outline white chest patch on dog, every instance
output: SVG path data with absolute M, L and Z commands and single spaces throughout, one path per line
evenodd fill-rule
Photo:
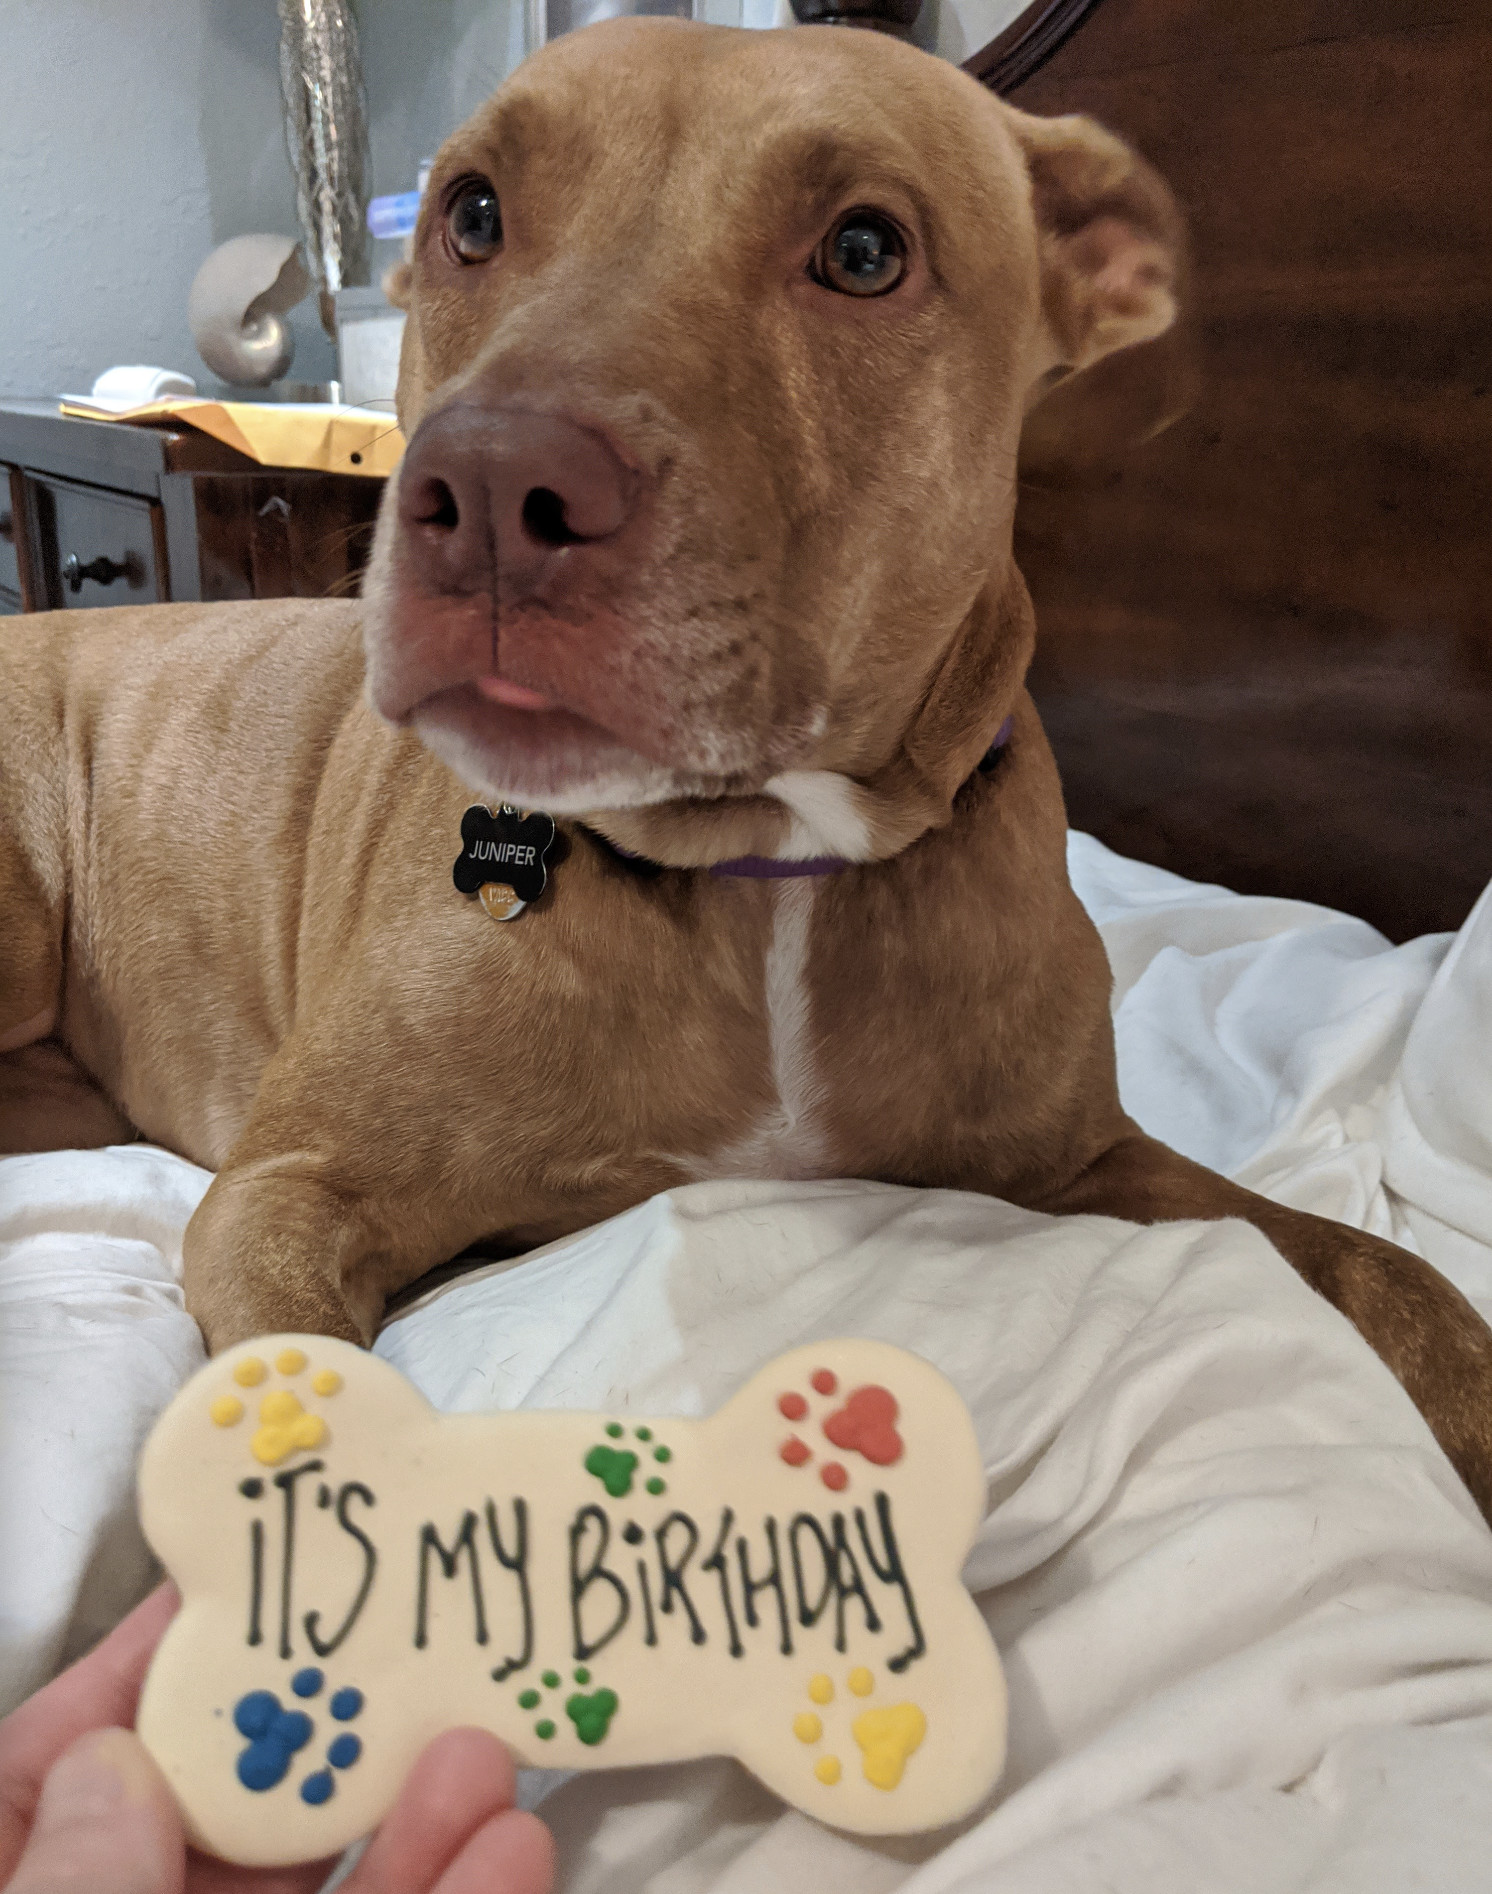
M 689 1171 L 702 1180 L 730 1176 L 789 1178 L 813 1178 L 825 1176 L 829 1146 L 816 1110 L 822 1095 L 814 1070 L 808 967 L 816 881 L 808 877 L 773 883 L 773 927 L 763 969 L 771 1080 L 776 1101 L 740 1139 L 702 1159 L 682 1159 Z
M 182 1592 L 183 1605 L 154 1656 L 137 1725 L 178 1799 L 194 1843 L 233 1862 L 270 1867 L 331 1855 L 382 1820 L 421 1748 L 442 1729 L 475 1724 L 500 1735 L 522 1765 L 585 1769 L 733 1754 L 787 1801 L 844 1830 L 890 1835 L 956 1821 L 988 1795 L 1004 1764 L 1006 1691 L 996 1650 L 959 1573 L 985 1508 L 982 1459 L 970 1417 L 952 1387 L 923 1360 L 881 1342 L 816 1342 L 777 1358 L 707 1420 L 536 1411 L 442 1416 L 390 1365 L 345 1342 L 279 1335 L 220 1355 L 189 1382 L 157 1425 L 141 1460 L 140 1501 L 145 1534 Z
M 809 860 L 823 855 L 854 862 L 870 859 L 871 837 L 869 825 L 859 809 L 860 791 L 850 779 L 833 771 L 795 771 L 778 774 L 765 784 L 764 793 L 781 802 L 793 815 L 787 839 L 773 851 L 782 860 Z

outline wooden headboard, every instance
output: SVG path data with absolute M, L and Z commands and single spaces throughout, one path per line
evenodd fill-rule
M 1492 70 L 1492 10 L 1484 0 L 1102 0 L 1011 99 L 1032 112 L 1088 111 L 1129 139 L 1170 181 L 1191 220 L 1194 265 L 1187 332 L 1083 394 L 1092 426 L 1077 408 L 1033 428 L 1018 517 L 1018 556 L 1036 600 L 1040 633 L 1033 687 L 1065 777 L 1071 820 L 1120 850 L 1200 879 L 1327 903 L 1365 916 L 1394 938 L 1458 925 L 1492 874 L 1492 153 L 1486 85 Z M 1193 375 L 1188 412 L 1154 440 L 1112 446 L 1130 375 L 1149 366 L 1172 395 Z

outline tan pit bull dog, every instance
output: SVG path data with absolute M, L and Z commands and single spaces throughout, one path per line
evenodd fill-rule
M 271 1328 L 370 1339 L 389 1295 L 481 1238 L 522 1251 L 688 1180 L 729 1175 L 856 1177 L 987 1192 L 1035 1208 L 1139 1220 L 1239 1216 L 1259 1226 L 1397 1373 L 1485 1510 L 1492 1501 L 1492 1334 L 1435 1271 L 1384 1242 L 1251 1196 L 1142 1135 L 1118 1103 L 1104 948 L 1066 880 L 1061 786 L 1024 682 L 1035 626 L 1011 545 L 1022 415 L 1051 382 L 1172 322 L 1179 226 L 1165 187 L 1118 142 L 1085 120 L 1027 118 L 949 66 L 878 34 L 826 28 L 760 33 L 628 20 L 569 36 L 531 59 L 440 153 L 415 238 L 398 408 L 410 445 L 382 509 L 365 602 L 122 609 L 14 623 L 0 640 L 0 1139 L 8 1149 L 146 1135 L 219 1172 L 185 1235 L 185 1296 L 213 1348 Z M 542 894 L 509 826 L 491 825 L 482 900 L 452 886 L 473 797 L 560 818 Z

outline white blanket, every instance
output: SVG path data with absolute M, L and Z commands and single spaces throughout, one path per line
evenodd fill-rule
M 772 1352 L 818 1334 L 880 1335 L 921 1352 L 952 1376 L 975 1412 L 990 1479 L 989 1511 L 966 1572 L 1003 1650 L 1011 1684 L 1011 1764 L 995 1802 L 961 1833 L 884 1846 L 850 1841 L 789 1812 L 729 1762 L 529 1783 L 561 1838 L 567 1889 L 666 1894 L 1121 1890 L 1469 1889 L 1487 1886 L 1492 1845 L 1492 1541 L 1408 1400 L 1354 1333 L 1243 1225 L 1181 1225 L 1145 1231 L 1099 1219 L 1046 1220 L 982 1198 L 860 1185 L 726 1184 L 675 1192 L 519 1265 L 462 1278 L 389 1324 L 378 1347 L 442 1406 L 549 1405 L 706 1412 Z M 1072 872 L 1114 959 L 1122 1091 L 1146 1129 L 1275 1196 L 1409 1241 L 1492 1306 L 1492 899 L 1460 934 L 1391 949 L 1364 924 L 1298 904 L 1241 899 L 1126 862 L 1075 836 Z M 15 1697 L 98 1633 L 146 1581 L 129 1514 L 129 1462 L 153 1415 L 201 1354 L 175 1285 L 181 1231 L 207 1176 L 139 1146 L 0 1163 L 0 1374 L 6 1446 L 0 1461 L 0 1683 Z

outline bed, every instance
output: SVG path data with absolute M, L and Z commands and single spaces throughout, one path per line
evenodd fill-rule
M 388 1321 L 377 1347 L 444 1409 L 532 1405 L 708 1413 L 763 1359 L 800 1340 L 848 1332 L 898 1340 L 942 1366 L 971 1403 L 986 1460 L 989 1510 L 965 1572 L 1003 1651 L 1011 1688 L 1011 1762 L 996 1799 L 961 1830 L 892 1845 L 850 1840 L 785 1809 L 731 1762 L 524 1781 L 560 1838 L 567 1894 L 951 1894 L 1121 1890 L 1482 1889 L 1492 1834 L 1492 1539 L 1416 1412 L 1365 1344 L 1245 1225 L 1178 1224 L 1148 1231 L 1098 1218 L 1051 1220 L 971 1195 L 869 1185 L 734 1183 L 677 1190 L 521 1263 L 481 1266 L 428 1292 Z M 1430 1257 L 1492 1316 L 1492 1068 L 1465 1053 L 1492 1035 L 1492 890 L 1458 931 L 1393 945 L 1367 923 L 1324 908 L 1189 882 L 1072 835 L 1070 870 L 1112 956 L 1122 1094 L 1145 1128 L 1277 1198 L 1392 1236 Z M 202 1357 L 177 1287 L 181 1233 L 209 1177 L 171 1154 L 140 1145 L 0 1162 L 0 1534 L 9 1548 L 0 1600 L 0 1678 L 12 1701 L 91 1641 L 152 1582 L 130 1507 L 133 1456 L 154 1415 Z

